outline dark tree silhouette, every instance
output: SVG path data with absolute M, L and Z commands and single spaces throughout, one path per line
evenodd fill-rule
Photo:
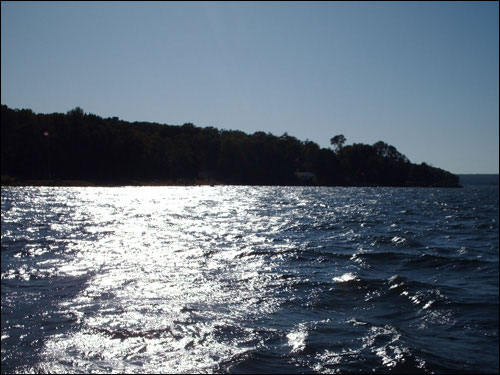
M 67 113 L 69 116 L 78 117 L 80 118 L 84 116 L 85 115 L 84 110 L 80 107 L 78 106 L 73 109 L 67 112 Z
M 202 180 L 232 184 L 273 185 L 291 185 L 304 184 L 358 186 L 458 186 L 458 177 L 450 173 L 423 163 L 419 165 L 413 164 L 393 146 L 380 141 L 373 145 L 355 144 L 344 147 L 345 138 L 342 134 L 331 138 L 335 150 L 320 147 L 312 141 L 301 141 L 286 133 L 279 137 L 270 133 L 258 132 L 250 135 L 240 131 L 220 130 L 212 127 L 200 128 L 189 122 L 181 126 L 141 122 L 129 123 L 116 117 L 104 118 L 84 112 L 79 106 L 65 113 L 37 114 L 28 109 L 11 109 L 2 104 L 1 109 L 1 166 L 2 182 L 46 179 L 49 175 L 48 167 L 50 162 L 50 178 L 57 180 L 85 180 L 97 183 L 125 184 L 134 181 L 154 181 L 195 183 Z M 315 176 L 307 181 L 298 176 Z
M 334 150 L 335 152 L 339 152 L 342 148 L 344 143 L 345 143 L 346 139 L 344 135 L 340 134 L 335 136 L 330 139 L 330 143 L 334 146 Z

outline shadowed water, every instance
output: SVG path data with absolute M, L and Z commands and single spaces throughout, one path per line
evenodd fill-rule
M 47 188 L 2 188 L 1 202 L 2 246 L 2 372 L 195 373 L 485 373 L 498 372 L 498 188 L 472 187 L 458 189 L 205 186 L 201 187 Z

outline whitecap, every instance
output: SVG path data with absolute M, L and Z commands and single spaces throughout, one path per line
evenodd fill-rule
M 423 309 L 426 309 L 430 307 L 434 302 L 435 301 L 431 300 L 427 302 L 423 307 Z
M 333 280 L 335 282 L 341 283 L 356 280 L 357 278 L 357 276 L 355 274 L 351 273 L 346 273 L 342 275 L 337 277 L 334 277 Z
M 396 236 L 391 239 L 391 242 L 398 245 L 401 244 L 405 244 L 407 241 L 408 240 L 403 237 Z
M 299 328 L 299 329 L 291 331 L 287 336 L 288 340 L 288 344 L 292 347 L 291 353 L 296 353 L 300 352 L 304 350 L 306 345 L 307 331 L 303 328 Z

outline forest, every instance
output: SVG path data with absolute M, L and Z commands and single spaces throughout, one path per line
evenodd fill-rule
M 255 185 L 376 186 L 460 187 L 458 176 L 425 163 L 413 164 L 393 146 L 380 140 L 372 145 L 357 143 L 346 145 L 344 135 L 335 135 L 330 141 L 333 148 L 322 148 L 312 141 L 302 141 L 286 133 L 280 136 L 261 131 L 249 134 L 236 130 L 222 130 L 212 127 L 198 127 L 191 123 L 173 125 L 145 122 L 128 122 L 115 117 L 103 118 L 77 107 L 65 113 L 37 114 L 29 109 L 13 109 L 1 104 L 1 166 L 2 184 L 20 184 L 27 181 L 59 181 L 76 180 L 102 184 L 124 185 L 134 183 L 195 184 L 199 183 Z

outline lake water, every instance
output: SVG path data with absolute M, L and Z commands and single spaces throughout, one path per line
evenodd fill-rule
M 1 300 L 2 306 L 1 372 L 112 373 L 428 373 L 498 373 L 499 281 L 499 218 L 498 187 L 467 187 L 462 189 L 202 186 L 194 187 L 134 187 L 100 188 L 1 187 Z

